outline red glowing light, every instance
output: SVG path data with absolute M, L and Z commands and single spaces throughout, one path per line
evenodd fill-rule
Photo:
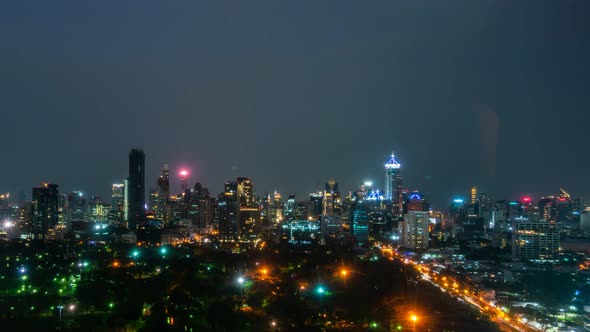
M 531 202 L 531 198 L 529 197 L 523 197 L 522 200 L 524 202 Z
M 188 170 L 184 169 L 182 169 L 181 171 L 180 169 L 179 175 L 182 177 L 187 177 L 188 175 Z

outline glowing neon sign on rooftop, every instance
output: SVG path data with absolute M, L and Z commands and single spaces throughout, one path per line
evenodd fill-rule
M 391 157 L 387 162 L 385 165 L 386 169 L 398 169 L 402 166 L 401 165 L 395 158 L 394 154 L 392 153 Z

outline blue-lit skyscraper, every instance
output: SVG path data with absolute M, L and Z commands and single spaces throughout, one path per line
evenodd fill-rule
M 349 219 L 350 221 L 350 225 L 351 235 L 355 236 L 359 244 L 367 244 L 369 237 L 369 215 L 366 207 L 363 202 L 357 202 L 352 210 L 351 210 Z
M 402 182 L 402 178 L 400 172 L 401 165 L 396 159 L 393 153 L 390 158 L 385 165 L 386 171 L 385 195 L 385 199 L 392 202 L 393 207 L 392 212 L 394 216 L 401 217 L 403 213 Z

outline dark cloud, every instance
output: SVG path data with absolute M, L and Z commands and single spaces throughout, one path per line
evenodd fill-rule
M 220 192 L 224 180 L 238 175 L 251 176 L 260 192 L 276 190 L 304 195 L 332 177 L 348 190 L 368 178 L 382 185 L 384 160 L 393 149 L 400 158 L 407 187 L 423 190 L 440 205 L 475 184 L 501 197 L 523 192 L 554 192 L 562 185 L 575 195 L 588 195 L 588 156 L 581 148 L 589 119 L 588 100 L 590 46 L 586 41 L 588 2 L 525 1 L 520 3 L 489 1 L 428 2 L 380 1 L 360 4 L 356 1 L 297 2 L 243 1 L 185 1 L 49 2 L 5 1 L 0 4 L 0 105 L 4 141 L 1 191 L 30 191 L 30 187 L 42 180 L 59 182 L 64 190 L 82 189 L 108 196 L 110 182 L 126 177 L 128 149 L 135 144 L 146 149 L 148 184 L 153 185 L 159 169 L 166 161 L 174 169 L 186 164 L 194 171 L 191 177 Z M 474 100 L 490 106 L 484 109 L 473 107 Z

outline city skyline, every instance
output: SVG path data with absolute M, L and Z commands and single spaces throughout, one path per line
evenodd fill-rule
M 361 180 L 355 185 L 343 183 L 331 177 L 325 177 L 322 183 L 317 183 L 316 188 L 304 193 L 298 194 L 291 191 L 276 188 L 271 190 L 261 190 L 255 178 L 250 177 L 256 185 L 255 193 L 260 196 L 277 192 L 287 195 L 294 194 L 298 200 L 307 200 L 311 194 L 324 191 L 324 186 L 329 180 L 334 179 L 340 184 L 343 193 L 353 192 L 357 190 L 364 184 L 370 182 L 372 188 L 386 194 L 386 180 L 381 182 L 375 180 L 380 176 L 372 176 Z M 176 169 L 171 168 L 170 185 L 170 195 L 182 193 L 183 181 L 187 180 L 187 188 L 191 188 L 197 183 L 201 183 L 209 188 L 213 188 L 212 193 L 223 192 L 224 183 L 248 175 L 239 175 L 233 178 L 227 178 L 221 183 L 209 183 L 195 178 L 191 171 L 194 167 L 189 166 L 185 163 L 181 163 Z M 402 187 L 403 192 L 417 191 L 428 197 L 429 201 L 435 202 L 435 208 L 445 210 L 456 199 L 463 199 L 467 202 L 474 185 L 467 187 L 462 191 L 447 196 L 447 201 L 439 197 L 435 197 L 429 192 L 419 187 L 404 183 Z M 127 176 L 122 176 L 120 180 L 116 180 L 108 184 L 108 189 L 95 191 L 84 189 L 83 185 L 64 189 L 61 183 L 53 181 L 40 181 L 32 187 L 36 187 L 41 183 L 52 183 L 57 184 L 66 192 L 81 192 L 85 195 L 99 196 L 105 201 L 109 201 L 112 193 L 112 186 L 125 180 Z M 555 190 L 543 193 L 526 192 L 509 194 L 505 196 L 495 196 L 484 188 L 478 187 L 485 194 L 499 200 L 505 199 L 518 201 L 523 197 L 534 200 L 549 196 L 555 196 L 560 194 L 560 187 Z M 157 189 L 159 176 L 152 179 L 145 175 L 144 201 L 147 202 L 150 191 Z M 30 189 L 18 191 L 11 193 L 8 199 L 16 200 L 21 193 L 30 200 Z M 142 149 L 136 146 L 129 151 L 138 151 L 146 154 L 142 157 L 148 160 L 143 163 L 149 165 L 149 155 Z M 400 175 L 405 178 L 406 167 L 402 166 Z M 575 197 L 586 199 L 588 197 L 574 192 Z M 393 156 L 391 155 L 383 160 L 390 162 Z M 164 163 L 162 167 L 169 167 L 168 163 Z M 218 186 L 222 188 L 218 191 L 214 190 Z M 387 165 L 382 170 L 388 170 Z M 145 166 L 148 171 L 150 166 Z M 399 159 L 396 154 L 395 159 Z M 160 168 L 159 173 L 164 168 Z M 103 196 L 102 192 L 107 192 Z

